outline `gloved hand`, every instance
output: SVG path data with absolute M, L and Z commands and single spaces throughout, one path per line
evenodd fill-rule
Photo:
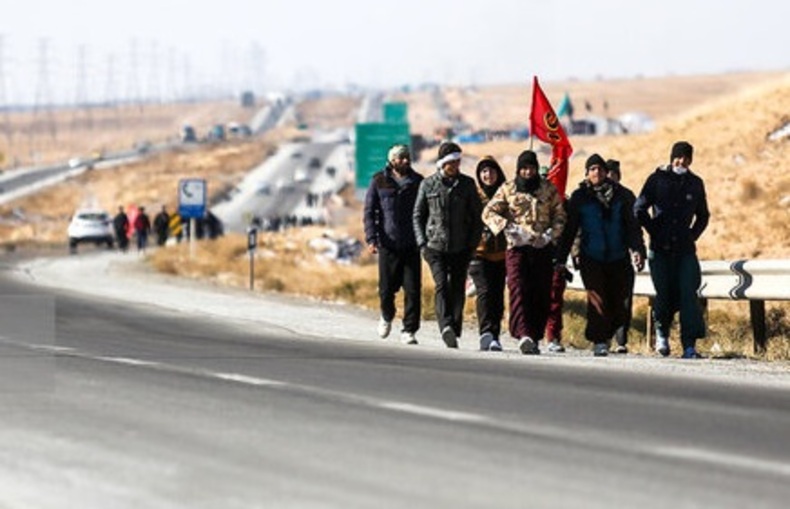
M 516 246 L 531 245 L 535 237 L 533 233 L 522 228 L 521 226 L 514 223 L 510 223 L 504 228 L 505 235 L 509 243 Z

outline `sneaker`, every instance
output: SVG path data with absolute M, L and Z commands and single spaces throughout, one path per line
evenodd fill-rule
M 531 338 L 526 335 L 519 340 L 518 345 L 520 351 L 525 355 L 536 355 L 541 353 L 538 347 L 536 342 Z
M 378 333 L 381 338 L 387 338 L 390 334 L 392 323 L 386 320 L 382 317 L 379 321 L 377 329 Z
M 551 353 L 561 353 L 565 352 L 565 349 L 558 340 L 553 340 L 548 343 L 548 351 Z
M 688 347 L 684 349 L 684 352 L 682 356 L 683 359 L 700 359 L 703 357 L 696 351 L 695 347 Z
M 405 344 L 411 345 L 415 345 L 419 343 L 418 342 L 413 332 L 409 332 L 403 331 L 401 334 L 401 342 Z
M 669 356 L 670 352 L 670 349 L 668 337 L 663 335 L 656 331 L 656 352 L 665 357 Z
M 490 332 L 486 332 L 482 334 L 479 339 L 480 347 L 480 351 L 488 351 L 490 348 L 491 342 L 495 340 L 494 335 Z
M 441 335 L 442 339 L 448 348 L 458 348 L 457 337 L 451 326 L 446 326 L 441 330 Z
M 593 355 L 596 357 L 601 357 L 608 356 L 608 343 L 595 343 L 593 349 Z
M 497 352 L 501 352 L 503 349 L 501 344 L 497 339 L 493 339 L 489 345 L 488 350 L 489 351 Z
M 626 345 L 622 345 L 618 344 L 614 349 L 614 353 L 619 354 L 626 354 L 628 353 L 628 349 Z

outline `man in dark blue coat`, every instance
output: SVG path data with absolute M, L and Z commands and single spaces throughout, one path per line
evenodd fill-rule
M 656 330 L 656 351 L 665 357 L 670 354 L 669 333 L 674 313 L 680 311 L 680 332 L 684 358 L 699 358 L 696 348 L 696 340 L 705 336 L 706 329 L 697 293 L 701 283 L 701 272 L 695 244 L 709 223 L 709 212 L 703 180 L 689 169 L 693 158 L 693 146 L 687 142 L 679 140 L 671 149 L 670 164 L 656 169 L 648 178 L 634 206 L 634 214 L 650 236 L 649 268 L 656 293 L 653 311 Z
M 368 252 L 378 255 L 379 279 L 379 291 L 381 315 L 378 327 L 379 337 L 386 338 L 391 330 L 391 324 L 396 314 L 395 295 L 402 286 L 404 290 L 404 313 L 401 340 L 408 344 L 418 344 L 415 335 L 420 326 L 421 310 L 421 259 L 412 224 L 412 216 L 419 187 L 423 177 L 412 169 L 409 148 L 405 145 L 395 145 L 388 151 L 388 162 L 385 168 L 373 175 L 366 195 L 364 211 L 364 228 Z
M 580 235 L 579 254 L 579 268 L 587 294 L 587 322 L 585 336 L 592 343 L 595 357 L 608 355 L 609 341 L 619 328 L 625 324 L 627 317 L 626 303 L 629 292 L 629 267 L 632 263 L 638 271 L 643 268 L 645 251 L 641 230 L 633 215 L 634 198 L 632 193 L 619 184 L 609 179 L 606 163 L 600 155 L 594 153 L 585 163 L 585 179 L 573 193 L 567 203 L 568 219 L 557 252 L 557 263 L 563 267 L 579 231 Z

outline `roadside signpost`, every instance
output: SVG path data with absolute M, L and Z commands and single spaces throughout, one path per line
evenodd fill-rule
M 194 257 L 194 240 L 196 229 L 196 219 L 201 219 L 205 216 L 206 208 L 207 188 L 205 179 L 181 179 L 178 185 L 178 213 L 182 218 L 186 218 L 190 220 L 189 238 L 190 248 L 190 256 Z
M 247 246 L 249 254 L 250 260 L 250 271 L 249 282 L 250 290 L 254 290 L 254 257 L 257 246 L 257 228 L 253 227 L 249 227 L 247 231 L 248 235 L 248 244 Z

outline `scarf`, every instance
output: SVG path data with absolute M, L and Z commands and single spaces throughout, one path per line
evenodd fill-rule
M 530 194 L 534 196 L 540 185 L 541 178 L 538 176 L 528 179 L 526 179 L 520 176 L 516 176 L 515 180 L 516 188 L 518 192 L 526 193 Z

